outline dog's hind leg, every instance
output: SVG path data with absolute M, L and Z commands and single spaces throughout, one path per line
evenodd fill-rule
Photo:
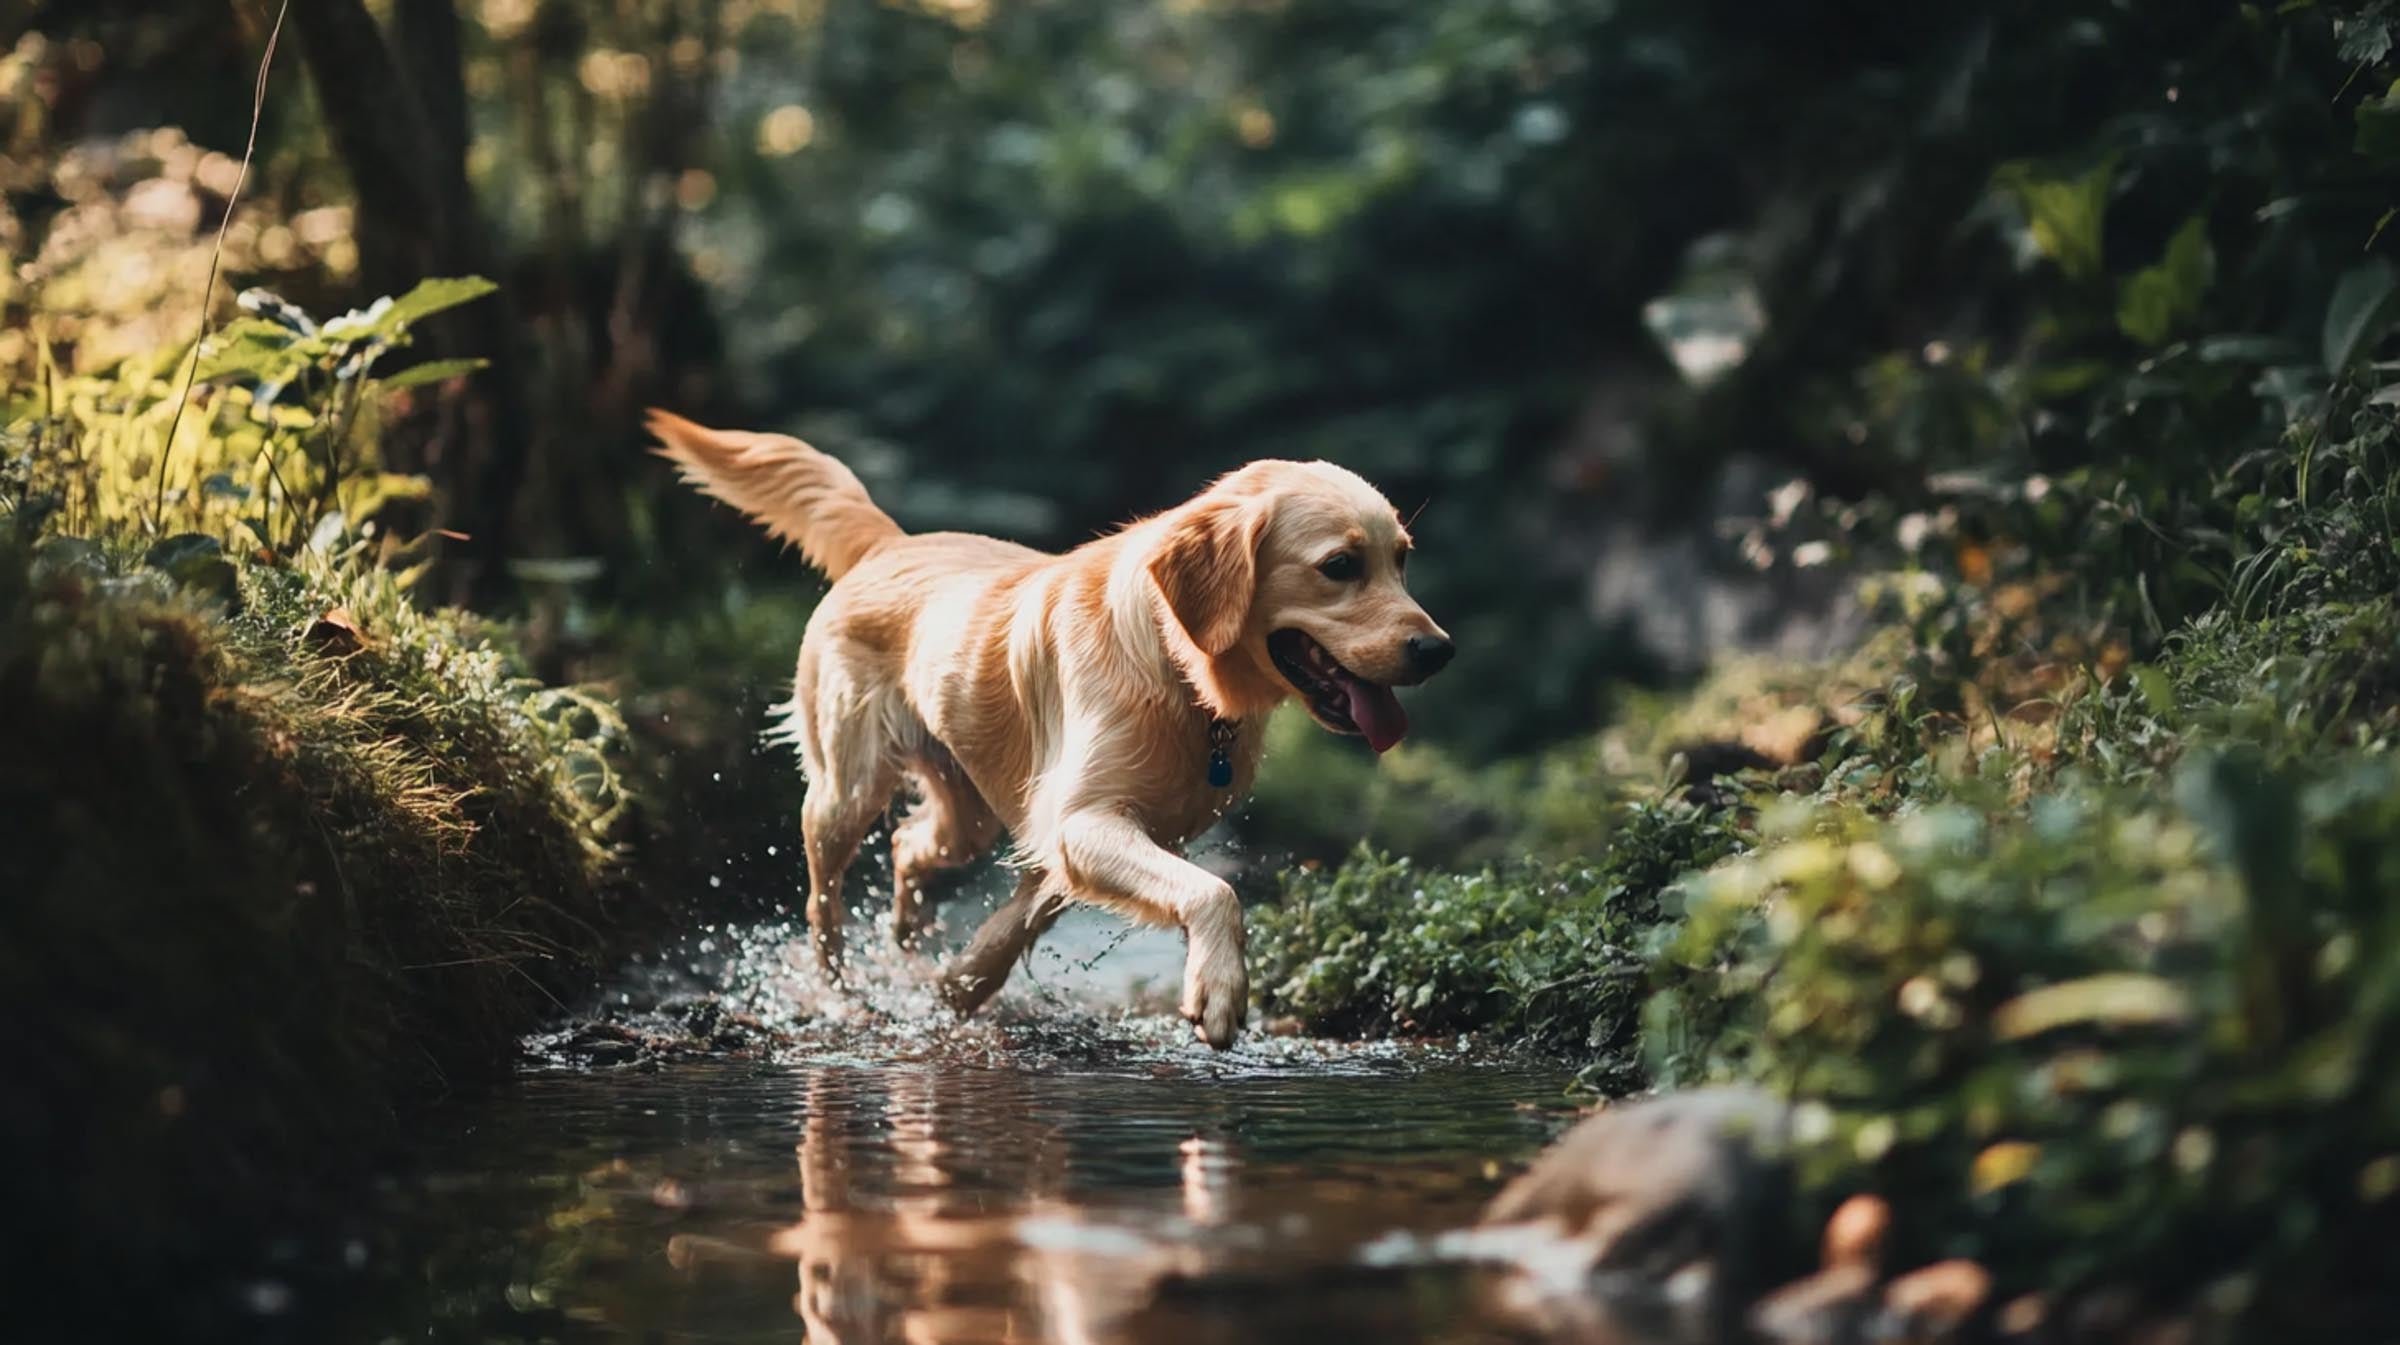
M 945 1002 L 963 1018 L 973 1015 L 1004 983 L 1016 963 L 1063 913 L 1068 901 L 1062 892 L 1044 890 L 1047 879 L 1043 869 L 1022 870 L 1013 895 L 989 916 L 966 947 L 956 954 L 942 973 L 940 992 Z
M 835 788 L 812 782 L 803 805 L 803 825 L 809 880 L 807 916 L 817 961 L 825 972 L 839 979 L 844 945 L 842 886 L 847 871 L 867 833 L 882 814 L 894 784 L 888 776 L 877 785 L 866 789 Z
M 801 812 L 809 881 L 807 916 L 818 964 L 830 977 L 840 979 L 844 937 L 843 880 L 866 835 L 884 813 L 898 782 L 898 745 L 894 740 L 894 719 L 873 697 L 846 697 L 829 679 L 817 686 L 817 704 L 803 732 L 803 748 L 810 776 Z
M 933 903 L 925 887 L 937 875 L 969 864 L 990 849 L 1001 831 L 999 819 L 949 753 L 937 747 L 911 761 L 910 774 L 919 796 L 906 817 L 893 831 L 893 937 L 902 948 L 912 945 L 933 920 Z

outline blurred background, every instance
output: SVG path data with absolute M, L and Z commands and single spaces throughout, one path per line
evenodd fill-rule
M 1426 557 L 1411 579 L 1463 648 L 1454 670 L 1415 694 L 1417 742 L 1383 763 L 1289 724 L 1247 824 L 1275 855 L 1336 859 L 1362 836 L 1437 859 L 1594 852 L 1608 832 L 1582 795 L 1702 742 L 1693 772 L 1797 762 L 1856 711 L 1765 682 L 1895 638 L 1853 694 L 1906 671 L 1905 709 L 1972 726 L 2157 656 L 2178 627 L 2277 576 L 2324 598 L 2390 578 L 2376 353 L 2400 289 L 2385 251 L 2400 133 L 2385 0 L 2259 7 L 2074 0 L 1928 7 L 1714 0 L 1157 0 L 311 0 L 17 0 L 0 60 L 0 345 L 20 519 L 79 537 L 190 534 L 268 557 L 377 547 L 417 600 L 508 619 L 531 676 L 597 687 L 626 714 L 648 819 L 685 834 L 649 853 L 734 856 L 777 901 L 795 884 L 797 773 L 756 746 L 819 584 L 800 562 L 672 480 L 636 429 L 642 407 L 802 435 L 850 462 L 906 527 L 975 529 L 1064 549 L 1257 456 L 1326 457 L 1366 474 L 1412 518 Z M 1660 697 L 1739 664 L 1759 683 L 1677 720 Z M 497 288 L 382 309 L 429 278 L 473 276 Z M 2329 409 L 2374 422 L 2319 454 Z M 308 324 L 358 308 L 338 341 Z
M 2102 153 L 2112 116 L 2144 121 L 2139 186 L 2091 264 L 2114 271 L 2152 261 L 2195 204 L 2189 188 L 2224 165 L 2209 137 L 2239 119 L 2283 114 L 2218 15 L 2172 5 L 1941 6 L 1560 0 L 1453 3 L 845 3 L 840 0 L 319 0 L 292 8 L 267 80 L 255 162 L 227 230 L 219 300 L 250 284 L 326 312 L 442 274 L 490 275 L 499 296 L 429 327 L 413 355 L 481 355 L 492 368 L 403 415 L 383 443 L 393 469 L 430 475 L 448 547 L 440 594 L 509 611 L 555 602 L 544 662 L 561 671 L 609 619 L 763 600 L 806 579 L 643 457 L 641 406 L 801 434 L 846 457 L 909 527 L 982 529 L 1062 548 L 1255 456 L 1327 457 L 1365 473 L 1419 520 L 1425 598 L 1463 642 L 1456 672 L 1422 693 L 1421 732 L 1480 760 L 1591 729 L 1615 679 L 1657 679 L 1739 646 L 1821 653 L 1849 631 L 1837 583 L 1738 541 L 1769 489 L 1797 476 L 1838 494 L 1915 498 L 1938 470 L 2002 471 L 2038 455 L 1969 389 L 2020 326 L 2037 241 L 1991 190 L 1994 165 L 2023 156 Z M 250 95 L 276 7 L 251 0 L 76 0 L 37 6 L 1 65 L 12 332 L 0 358 L 30 361 L 33 306 L 66 365 L 93 369 L 188 330 L 249 131 Z
M 33 837 L 0 850 L 0 1021 L 30 1025 L 0 1105 L 1 1208 L 61 1212 L 0 1227 L 29 1284 L 117 1265 L 285 1256 L 236 1215 L 353 1181 L 408 1146 L 430 1100 L 518 1069 L 542 1027 L 597 1064 L 796 1048 L 726 969 L 729 948 L 781 947 L 800 874 L 797 769 L 759 741 L 821 583 L 646 452 L 641 409 L 804 436 L 850 463 L 903 524 L 1069 547 L 1256 457 L 1328 458 L 1360 471 L 1415 521 L 1411 584 L 1463 651 L 1411 704 L 1416 737 L 1380 760 L 1287 714 L 1221 863 L 1245 893 L 1260 1021 L 1331 1036 L 1484 1033 L 1559 1054 L 1594 1093 L 1740 1077 L 1831 1100 L 1838 1174 L 1910 1196 L 1918 1248 L 1984 1256 L 2016 1284 L 2082 1276 L 2297 1314 L 2389 1298 L 2380 1262 L 2399 1186 L 2400 886 L 2400 279 L 2400 0 L 1953 0 L 24 0 L 0 4 L 0 825 Z M 2008 1016 L 2046 988 L 2125 1068 Z

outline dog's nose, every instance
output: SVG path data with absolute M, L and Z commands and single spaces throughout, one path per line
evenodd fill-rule
M 1452 641 L 1442 635 L 1422 634 L 1408 638 L 1404 647 L 1412 670 L 1419 678 L 1430 677 L 1447 665 L 1456 653 L 1456 646 Z

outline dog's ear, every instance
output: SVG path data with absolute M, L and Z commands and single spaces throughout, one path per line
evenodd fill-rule
M 1231 498 L 1194 503 L 1172 522 L 1149 562 L 1149 570 L 1173 615 L 1195 646 L 1211 657 L 1222 655 L 1238 643 L 1249 614 L 1256 585 L 1257 556 L 1266 512 L 1252 499 Z

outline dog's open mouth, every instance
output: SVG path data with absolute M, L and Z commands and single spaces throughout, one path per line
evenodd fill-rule
M 1399 742 L 1408 730 L 1408 716 L 1391 688 L 1366 681 L 1342 666 L 1321 644 L 1297 629 L 1283 629 L 1270 635 L 1267 646 L 1278 670 L 1300 694 L 1318 724 L 1333 732 L 1364 737 L 1374 751 L 1380 754 Z

